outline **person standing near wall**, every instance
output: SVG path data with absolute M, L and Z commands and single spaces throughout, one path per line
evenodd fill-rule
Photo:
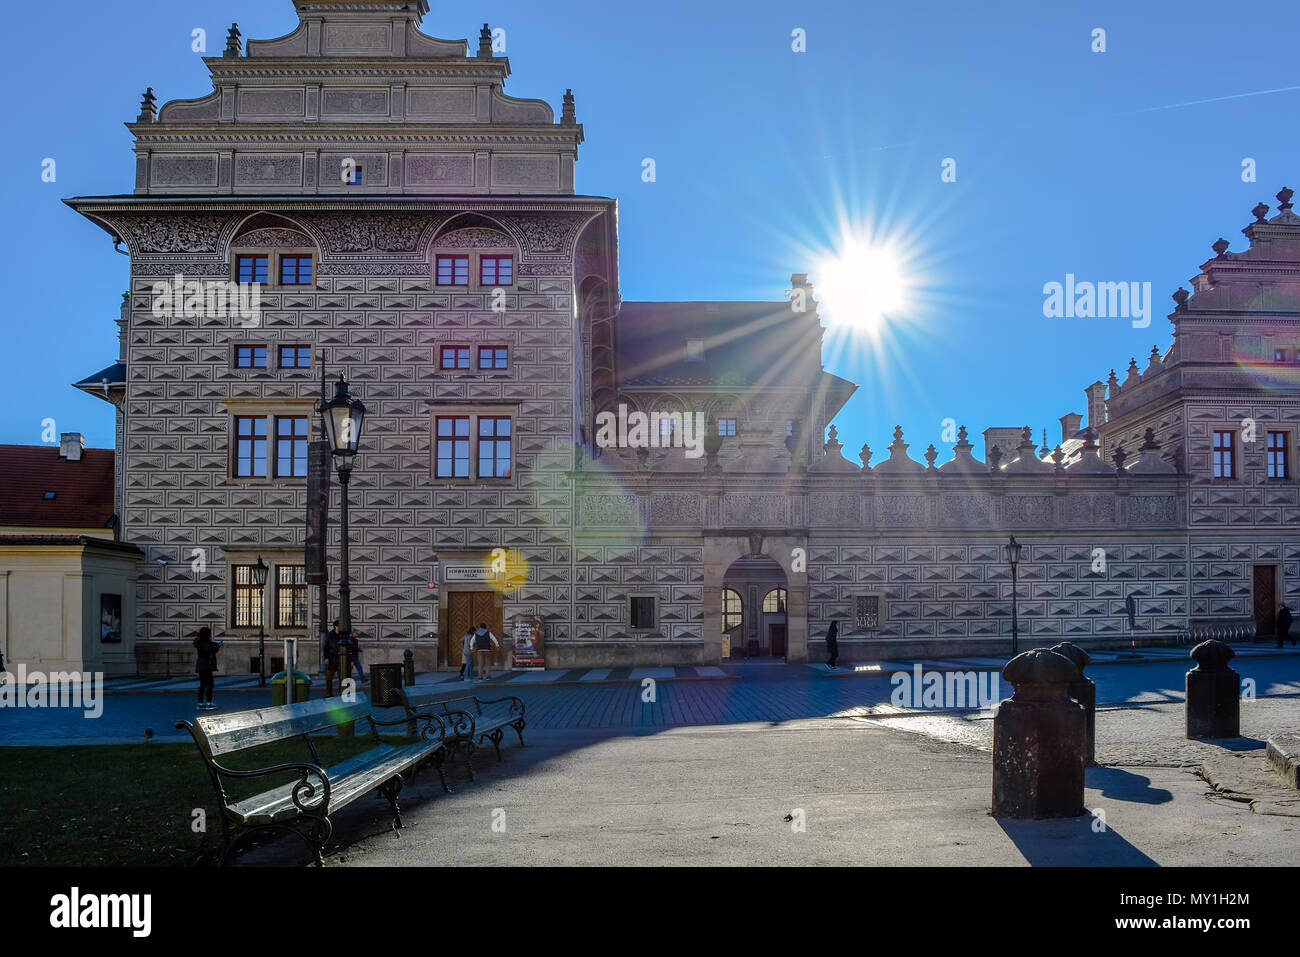
M 833 670 L 837 669 L 838 651 L 838 622 L 832 621 L 828 629 L 826 636 L 826 647 L 828 655 L 828 667 Z
M 1289 640 L 1294 647 L 1296 640 L 1290 637 L 1289 631 L 1293 620 L 1292 614 L 1284 603 L 1280 603 L 1277 611 L 1276 620 L 1277 647 L 1282 648 L 1285 642 Z
M 216 706 L 212 702 L 214 691 L 214 676 L 217 665 L 216 656 L 222 642 L 212 642 L 211 631 L 208 626 L 202 626 L 192 644 L 196 651 L 196 671 L 199 677 L 198 700 L 198 710 L 214 710 Z
M 486 680 L 491 678 L 492 659 L 495 649 L 500 648 L 500 640 L 487 627 L 486 622 L 481 621 L 474 635 L 475 659 L 476 669 L 480 677 Z

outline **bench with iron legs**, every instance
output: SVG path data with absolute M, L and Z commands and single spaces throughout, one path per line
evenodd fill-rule
M 497 759 L 501 759 L 500 744 L 507 728 L 513 728 L 517 734 L 520 746 L 524 746 L 523 733 L 526 723 L 524 702 L 514 695 L 496 699 L 481 699 L 474 695 L 459 696 L 425 704 L 413 705 L 403 690 L 400 696 L 407 715 L 434 713 L 439 715 L 447 726 L 449 745 L 453 752 L 461 744 L 467 745 L 467 764 L 480 743 L 486 738 L 493 744 Z M 485 711 L 484 706 L 505 705 L 505 707 L 490 707 Z M 465 702 L 465 708 L 452 707 Z
M 448 790 L 443 765 L 452 736 L 442 716 L 427 711 L 394 721 L 376 719 L 367 696 L 359 693 L 352 703 L 338 697 L 231 713 L 199 716 L 194 722 L 180 721 L 175 725 L 190 732 L 207 767 L 221 812 L 224 842 L 220 863 L 225 864 L 237 848 L 252 835 L 269 831 L 291 832 L 311 847 L 317 865 L 323 864 L 323 848 L 333 833 L 332 815 L 341 808 L 377 790 L 391 805 L 395 828 L 403 827 L 398 797 L 405 781 L 430 764 L 438 771 L 444 790 Z M 323 766 L 311 736 L 362 720 L 368 722 L 373 743 L 366 751 L 327 768 Z M 298 739 L 304 741 L 311 758 L 250 770 L 236 770 L 222 764 L 232 756 L 263 746 Z M 299 779 L 241 800 L 230 801 L 224 788 L 227 780 L 296 773 Z M 419 740 L 410 744 L 392 745 L 381 742 L 378 727 L 405 724 L 410 720 L 419 725 Z

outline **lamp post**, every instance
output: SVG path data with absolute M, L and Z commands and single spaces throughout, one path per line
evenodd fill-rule
M 266 682 L 265 667 L 265 634 L 264 624 L 266 611 L 265 598 L 265 590 L 269 569 L 259 554 L 257 562 L 252 568 L 253 580 L 259 589 L 259 657 L 258 661 L 259 681 L 259 687 L 265 687 Z
M 1018 626 L 1017 603 L 1017 565 L 1020 557 L 1021 547 L 1013 535 L 1005 547 L 1007 560 L 1010 566 L 1012 583 L 1011 595 L 1012 601 L 1012 640 L 1012 657 L 1018 655 Z
M 343 681 L 350 676 L 350 660 L 347 641 L 351 631 L 348 537 L 348 486 L 366 412 L 364 404 L 350 395 L 346 376 L 339 376 L 334 397 L 319 407 L 341 485 L 341 507 L 339 609 L 340 633 L 339 662 L 339 685 L 342 692 Z

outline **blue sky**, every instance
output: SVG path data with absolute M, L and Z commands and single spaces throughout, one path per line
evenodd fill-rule
M 909 304 L 879 343 L 834 332 L 827 337 L 826 367 L 861 386 L 836 421 L 847 452 L 868 441 L 880 460 L 895 422 L 903 425 L 915 458 L 940 435 L 945 417 L 967 425 L 973 437 L 992 424 L 1046 426 L 1054 444 L 1061 413 L 1084 410 L 1082 388 L 1170 341 L 1169 294 L 1193 275 L 1219 235 L 1241 250 L 1251 207 L 1287 184 L 1300 190 L 1299 90 L 1239 96 L 1300 85 L 1290 53 L 1292 6 L 1263 1 L 1233 8 L 1198 0 L 1115 2 L 754 2 L 611 4 L 606 0 L 435 4 L 423 30 L 444 38 L 474 37 L 483 21 L 505 28 L 513 74 L 506 92 L 558 103 L 571 86 L 587 139 L 578 159 L 578 190 L 620 200 L 622 287 L 626 299 L 777 299 L 792 272 L 816 273 L 847 222 L 854 231 L 903 237 L 915 279 Z M 38 444 L 44 417 L 102 447 L 112 446 L 112 408 L 68 386 L 116 357 L 116 316 L 128 269 L 104 233 L 60 203 L 63 196 L 129 193 L 133 183 L 131 137 L 121 123 L 134 119 L 146 85 L 163 100 L 204 95 L 211 87 L 190 31 L 205 27 L 209 53 L 219 54 L 229 22 L 237 20 L 246 39 L 289 33 L 297 22 L 290 0 L 66 2 L 7 10 L 11 44 L 2 67 L 11 109 L 11 190 L 3 211 L 12 245 L 0 281 L 9 307 L 0 359 L 10 415 L 0 422 L 0 442 Z M 1083 280 L 1151 282 L 1155 312 L 1149 329 L 1135 329 L 1125 319 L 1047 319 L 1042 286 L 1069 273 Z M 791 31 L 806 30 L 807 53 L 792 52 Z M 1242 160 L 1255 159 L 1258 182 L 1242 182 Z M 57 182 L 40 180 L 45 157 L 57 161 Z M 944 158 L 956 160 L 956 182 L 940 182 Z M 1106 53 L 1092 53 L 1092 30 L 1106 30 Z M 642 182 L 642 160 L 655 159 L 657 181 Z

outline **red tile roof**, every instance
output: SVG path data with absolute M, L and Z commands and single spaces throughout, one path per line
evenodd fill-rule
M 0 484 L 4 487 L 0 499 L 0 526 L 31 526 L 55 528 L 106 528 L 114 515 L 114 451 L 105 449 L 84 449 L 80 462 L 61 459 L 57 445 L 38 446 L 0 445 Z M 46 500 L 45 492 L 55 492 L 55 498 Z

